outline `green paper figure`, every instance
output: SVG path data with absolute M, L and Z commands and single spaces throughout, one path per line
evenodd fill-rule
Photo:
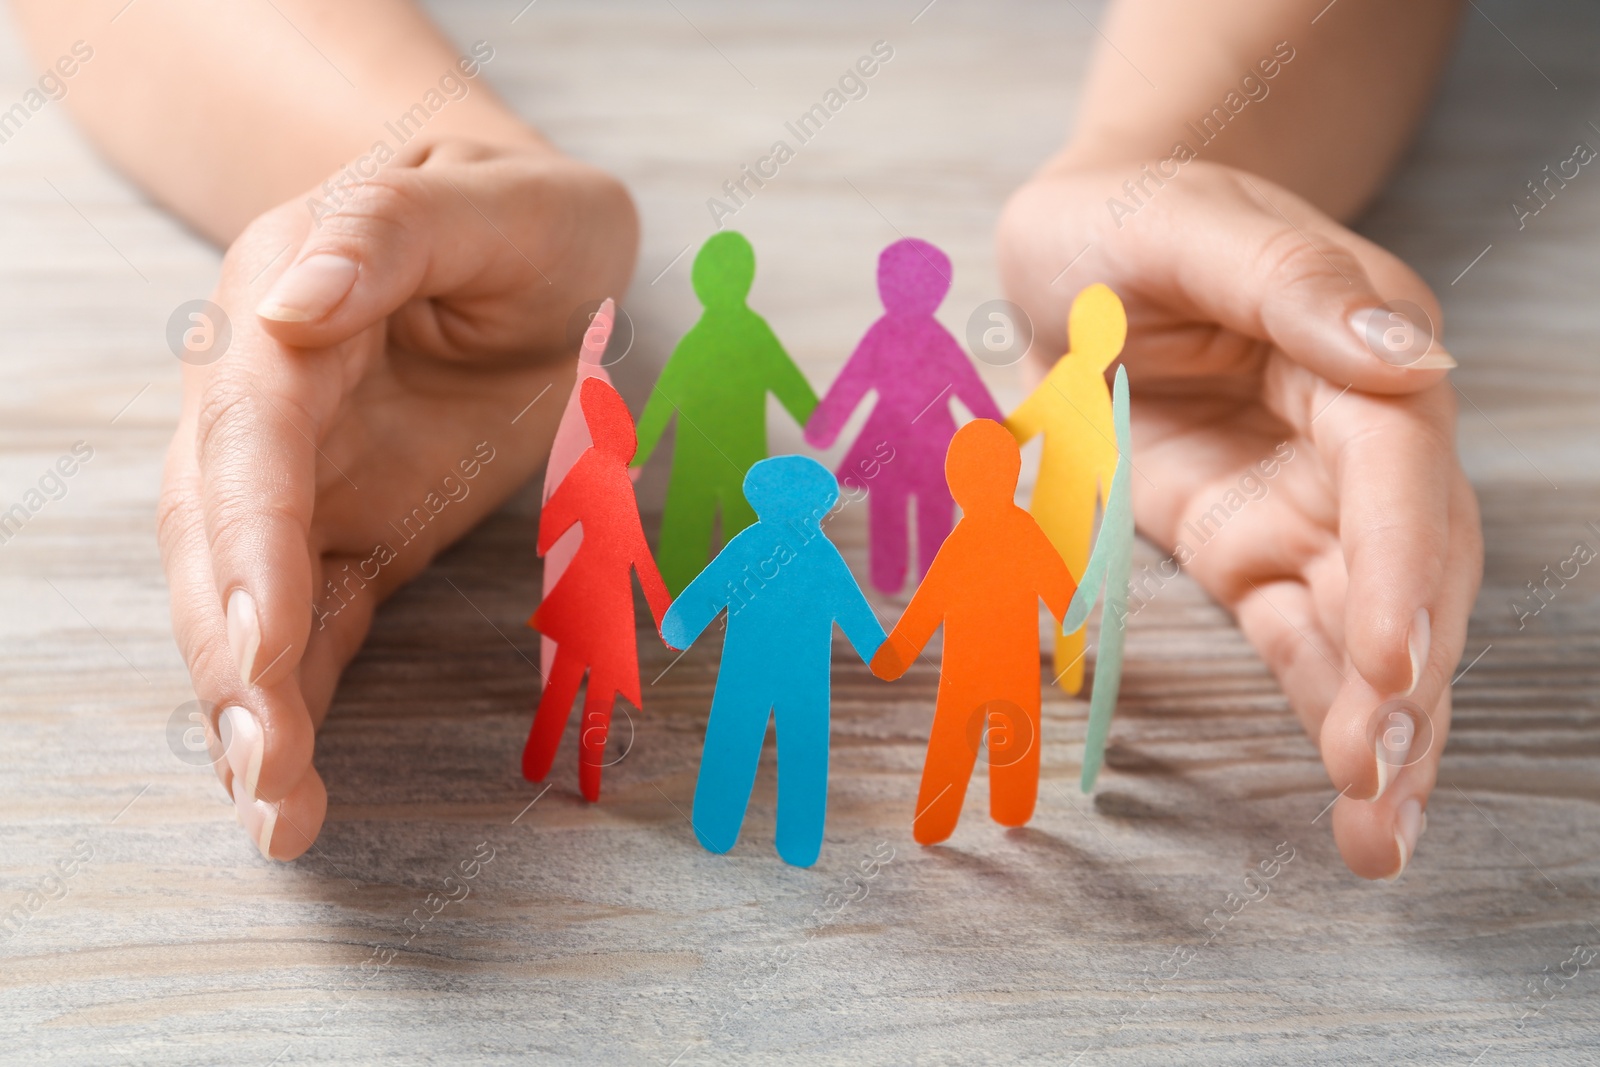
M 766 410 L 769 391 L 803 427 L 819 400 L 768 324 L 745 304 L 756 266 L 749 240 L 736 231 L 724 231 L 710 237 L 695 256 L 691 281 L 705 311 L 670 355 L 638 421 L 639 446 L 633 467 L 646 463 L 675 412 L 679 416 L 657 560 L 668 589 L 675 598 L 709 562 L 713 526 L 720 511 L 723 544 L 757 519 L 742 493 L 742 483 L 750 467 L 767 456 Z
M 1128 589 L 1135 525 L 1131 501 L 1131 417 L 1126 367 L 1117 367 L 1112 398 L 1114 432 L 1118 455 L 1095 545 L 1064 619 L 1062 632 L 1070 634 L 1084 625 L 1103 588 L 1104 600 L 1080 783 L 1084 793 L 1091 791 L 1102 767 L 1111 723 L 1120 688 L 1127 624 Z

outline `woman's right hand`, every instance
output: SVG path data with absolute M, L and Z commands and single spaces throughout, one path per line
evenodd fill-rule
M 385 165 L 318 221 L 309 207 L 329 195 L 318 189 L 263 214 L 229 247 L 214 298 L 231 323 L 232 343 L 216 361 L 184 367 L 184 406 L 167 460 L 158 521 L 175 634 L 199 698 L 221 710 L 209 736 L 217 772 L 252 840 L 272 859 L 293 859 L 311 846 L 323 823 L 328 795 L 312 760 L 315 732 L 330 705 L 341 671 L 361 646 L 377 604 L 502 502 L 543 464 L 573 376 L 573 315 L 627 286 L 639 233 L 633 202 L 617 180 L 539 145 L 504 147 L 446 141 Z

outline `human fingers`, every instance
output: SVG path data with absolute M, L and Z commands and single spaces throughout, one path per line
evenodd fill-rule
M 1481 574 L 1482 544 L 1475 496 L 1464 475 L 1457 472 L 1452 480 L 1449 505 L 1449 540 L 1443 556 L 1444 578 L 1434 596 L 1432 637 L 1415 689 L 1405 698 L 1375 688 L 1357 673 L 1336 697 L 1320 730 L 1319 747 L 1332 782 L 1342 790 L 1348 811 L 1334 823 L 1341 850 L 1352 869 L 1366 877 L 1389 877 L 1399 872 L 1414 852 L 1421 826 L 1414 815 L 1425 809 L 1435 781 L 1449 727 L 1450 687 L 1465 644 L 1469 617 Z
M 1008 288 L 1039 314 L 1063 318 L 1075 285 L 1042 268 L 1050 259 L 1084 252 L 1086 266 L 1073 273 L 1080 280 L 1104 280 L 1126 300 L 1135 335 L 1142 317 L 1157 316 L 1218 325 L 1226 332 L 1272 345 L 1332 382 L 1378 393 L 1408 393 L 1434 385 L 1454 361 L 1437 341 L 1438 304 L 1424 283 L 1399 259 L 1343 227 L 1291 193 L 1263 179 L 1224 167 L 1196 162 L 1185 167 L 1183 180 L 1166 185 L 1131 218 L 1109 219 L 1104 207 L 1108 197 L 1124 197 L 1117 175 L 1101 171 L 1052 174 L 1026 185 L 1009 202 L 1001 224 L 1002 266 Z
M 291 349 L 265 333 L 249 315 L 234 315 L 231 344 L 223 357 L 207 365 L 184 367 L 185 410 L 199 502 L 214 576 L 214 593 L 226 617 L 228 636 L 242 684 L 271 686 L 293 676 L 311 621 L 311 557 L 308 542 L 320 481 L 343 478 L 340 465 L 319 446 L 374 343 L 319 352 Z M 228 252 L 215 300 L 225 309 L 249 306 L 278 244 L 291 230 L 282 219 L 269 216 L 255 222 Z
M 443 359 L 499 354 L 546 356 L 571 352 L 573 339 L 567 335 L 570 313 L 585 299 L 598 299 L 625 286 L 632 255 L 615 255 L 612 247 L 630 247 L 638 231 L 631 201 L 619 182 L 549 151 L 499 157 L 465 146 L 444 146 L 409 165 L 394 164 L 343 193 L 336 210 L 321 211 L 287 261 L 288 266 L 255 308 L 268 331 L 284 343 L 305 347 L 334 345 L 391 316 L 397 336 L 408 348 Z
M 312 800 L 316 789 L 302 784 L 306 776 L 316 777 L 310 763 L 315 732 L 293 675 L 271 686 L 245 685 L 229 642 L 226 619 L 215 593 L 212 564 L 201 506 L 198 471 L 192 455 L 193 414 L 183 417 L 168 456 L 158 512 L 158 534 L 170 589 L 174 635 L 189 670 L 195 692 L 206 706 L 220 709 L 206 726 L 218 758 L 213 764 L 225 790 L 235 801 L 236 814 L 263 854 L 288 859 L 304 850 L 294 836 L 276 839 L 275 816 L 278 805 L 291 799 L 299 827 L 313 837 L 322 820 Z

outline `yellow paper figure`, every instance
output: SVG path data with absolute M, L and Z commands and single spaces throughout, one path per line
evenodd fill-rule
M 1097 500 L 1104 507 L 1118 460 L 1111 397 L 1104 374 L 1121 351 L 1128 331 L 1123 303 L 1110 288 L 1097 282 L 1081 291 L 1074 300 L 1068 316 L 1069 349 L 1005 423 L 1020 445 L 1043 434 L 1043 454 L 1029 510 L 1076 580 L 1082 578 L 1089 559 Z M 1061 688 L 1073 695 L 1081 689 L 1084 673 L 1085 628 L 1056 637 L 1055 668 Z

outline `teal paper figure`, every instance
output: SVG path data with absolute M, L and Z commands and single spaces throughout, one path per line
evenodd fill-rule
M 1105 593 L 1081 777 L 1081 790 L 1088 793 L 1093 787 L 1103 763 L 1105 748 L 1120 686 L 1127 621 L 1128 588 L 1134 527 L 1131 499 L 1131 449 L 1130 410 L 1126 369 L 1118 366 L 1113 391 L 1113 422 L 1118 456 L 1098 535 L 1086 568 L 1063 622 L 1062 633 L 1071 634 L 1084 625 L 1103 585 Z
M 775 716 L 778 762 L 776 850 L 790 865 L 811 866 L 819 855 L 824 828 L 828 771 L 832 629 L 836 621 L 862 661 L 871 661 L 886 635 L 837 549 L 821 530 L 820 522 L 839 495 L 836 479 L 824 466 L 804 456 L 781 456 L 754 463 L 743 483 L 743 492 L 759 519 L 734 537 L 674 601 L 661 624 L 662 638 L 672 648 L 686 649 L 725 608 L 727 628 L 690 820 L 701 845 L 723 854 L 735 845 L 750 796 L 769 719 Z
M 749 468 L 767 455 L 766 397 L 770 391 L 803 427 L 816 406 L 817 396 L 763 318 L 745 303 L 755 273 L 754 253 L 747 239 L 733 230 L 710 236 L 694 259 L 691 281 L 705 311 L 670 356 L 638 422 L 639 449 L 632 466 L 645 464 L 675 412 L 679 417 L 657 557 L 669 591 L 676 597 L 706 563 L 718 510 L 724 544 L 756 519 L 739 488 Z

